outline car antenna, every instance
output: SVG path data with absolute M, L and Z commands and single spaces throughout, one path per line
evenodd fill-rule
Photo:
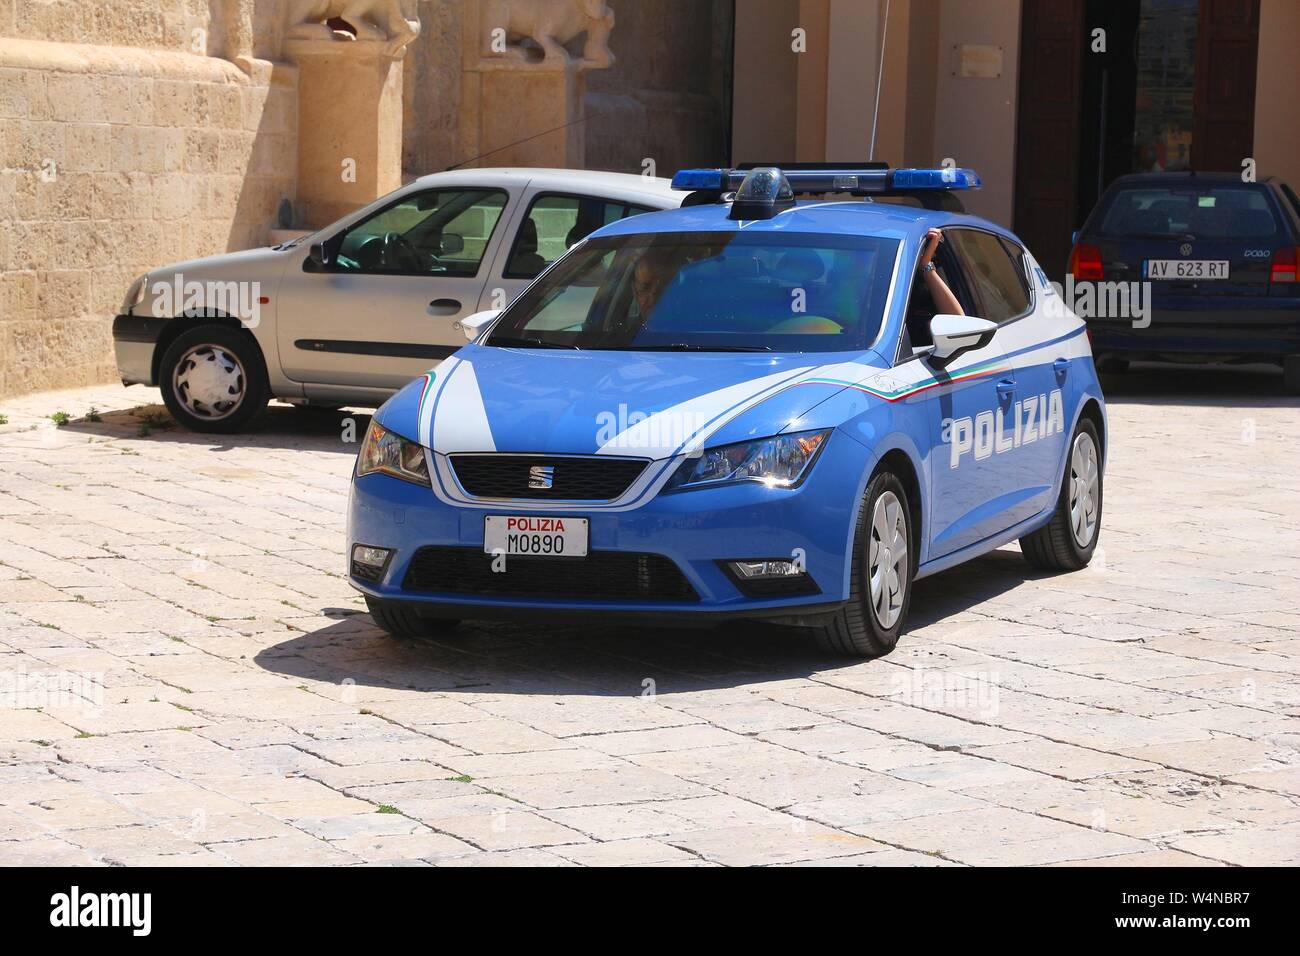
M 445 168 L 443 172 L 452 171 L 475 162 L 487 156 L 527 142 L 585 121 L 585 115 L 576 119 L 564 124 L 485 152 L 466 160 L 451 165 Z
M 890 0 L 886 0 L 884 18 L 882 25 L 880 49 L 878 64 L 878 75 L 873 116 L 869 157 L 869 161 L 874 161 L 875 155 L 877 124 L 883 73 Z

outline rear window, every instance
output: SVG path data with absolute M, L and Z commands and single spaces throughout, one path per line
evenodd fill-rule
M 1099 235 L 1110 237 L 1225 239 L 1241 239 L 1271 237 L 1278 232 L 1278 223 L 1266 192 L 1263 187 L 1244 185 L 1217 185 L 1204 187 L 1126 187 L 1115 191 L 1100 226 Z

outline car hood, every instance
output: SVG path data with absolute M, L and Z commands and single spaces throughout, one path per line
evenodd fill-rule
M 874 352 L 807 354 L 731 353 L 672 353 L 577 350 L 523 350 L 470 345 L 403 389 L 375 414 L 381 425 L 443 454 L 462 452 L 525 452 L 555 454 L 608 454 L 661 459 L 698 448 L 800 429 L 804 414 L 854 382 L 879 374 L 884 363 Z
M 284 261 L 291 251 L 269 247 L 252 249 L 226 253 L 169 264 L 149 272 L 151 282 L 160 279 L 166 279 L 177 273 L 197 279 L 217 278 L 254 279 L 264 277 L 258 274 L 265 268 L 267 276 L 283 268 Z
M 133 310 L 135 314 L 173 317 L 192 308 L 206 308 L 238 318 L 252 326 L 256 324 L 260 296 L 274 294 L 293 251 L 264 247 L 173 263 L 150 271 L 141 302 Z

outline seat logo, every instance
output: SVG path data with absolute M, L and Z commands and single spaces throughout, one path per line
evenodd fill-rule
M 549 490 L 553 488 L 554 466 L 530 466 L 528 488 L 532 490 Z

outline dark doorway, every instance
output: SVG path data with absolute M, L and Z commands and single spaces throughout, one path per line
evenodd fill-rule
M 1252 150 L 1260 0 L 1138 0 L 1119 4 L 1111 0 L 1025 0 L 1022 10 L 1015 210 L 1015 228 L 1049 274 L 1059 278 L 1066 268 L 1072 232 L 1082 224 L 1107 186 L 1118 176 L 1133 172 L 1166 170 L 1239 171 Z

